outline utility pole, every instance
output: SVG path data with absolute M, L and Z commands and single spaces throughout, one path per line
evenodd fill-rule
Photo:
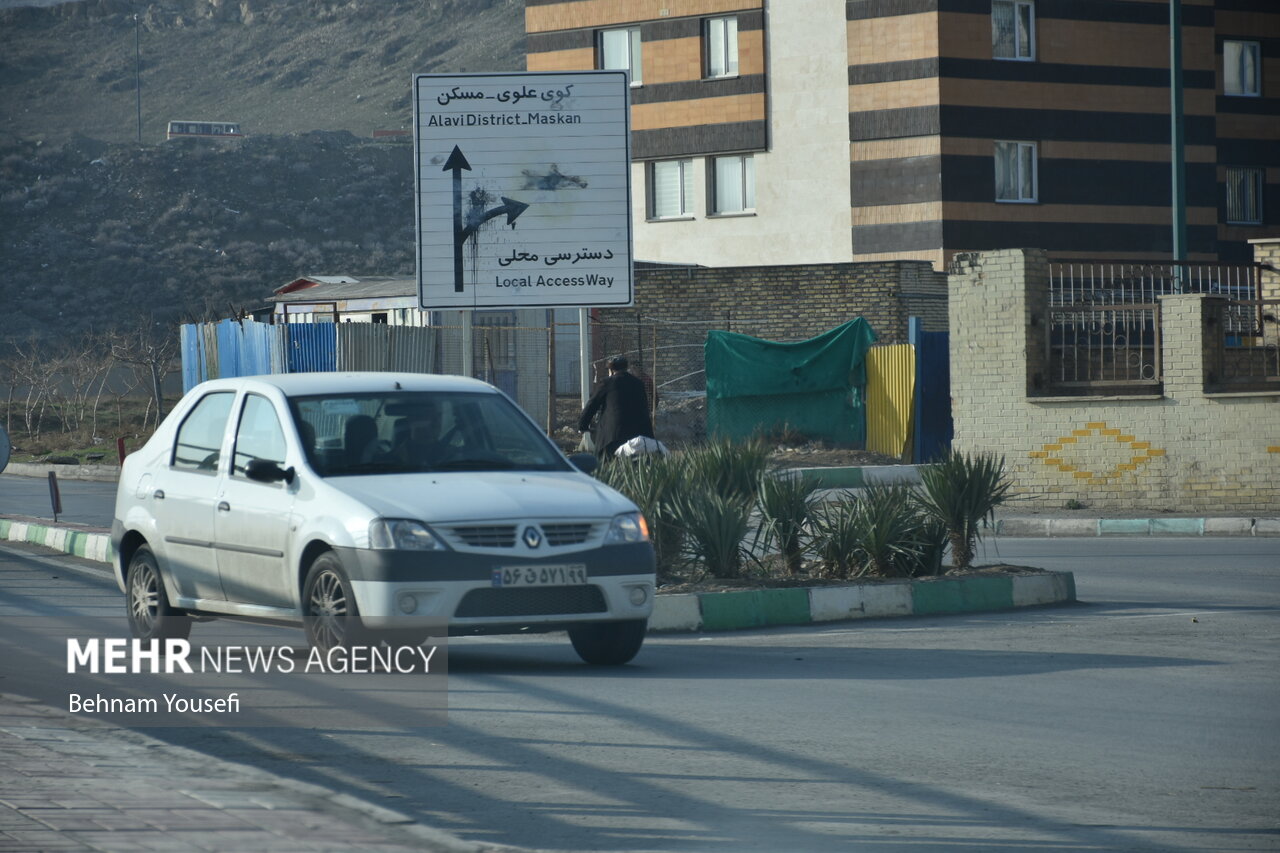
M 1186 241 L 1187 237 L 1186 208 L 1182 59 L 1181 0 L 1169 0 L 1170 40 L 1170 91 L 1171 125 L 1172 247 L 1172 261 L 1186 260 Z M 1175 292 L 1182 292 L 1183 277 L 1180 270 L 1174 270 Z
M 135 30 L 135 79 L 137 122 L 137 144 L 142 145 L 142 123 L 140 77 L 140 26 L 139 15 L 135 12 L 134 16 Z

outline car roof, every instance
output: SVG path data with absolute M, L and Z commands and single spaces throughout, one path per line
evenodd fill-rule
M 289 397 L 325 394 L 362 393 L 399 390 L 414 391 L 458 391 L 488 393 L 497 393 L 496 389 L 487 383 L 466 377 L 434 374 L 379 372 L 313 372 L 307 373 L 273 374 L 209 380 L 199 386 L 201 392 L 239 389 L 263 391 L 274 387 Z

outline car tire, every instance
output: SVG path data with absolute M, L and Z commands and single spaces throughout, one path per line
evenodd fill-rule
M 568 632 L 573 647 L 582 660 L 592 665 L 622 665 L 632 660 L 639 651 L 643 643 L 647 628 L 647 620 L 629 620 L 612 622 L 588 623 L 569 628 Z
M 157 561 L 151 549 L 146 545 L 138 547 L 130 559 L 126 583 L 126 603 L 128 623 L 133 637 L 145 641 L 160 639 L 185 639 L 190 635 L 191 619 L 185 614 L 175 610 L 171 607 Z
M 361 621 L 351 585 L 338 557 L 330 551 L 315 558 L 307 575 L 303 590 L 303 623 L 309 645 L 323 652 L 336 648 L 370 644 L 370 638 Z

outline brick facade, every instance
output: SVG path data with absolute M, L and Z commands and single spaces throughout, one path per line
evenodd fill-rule
M 1070 398 L 1034 396 L 1035 359 L 1043 352 L 1041 307 L 1048 288 L 1048 264 L 1042 250 L 1007 250 L 962 257 L 953 268 L 949 294 L 951 386 L 955 432 L 953 448 L 966 452 L 984 451 L 1004 455 L 1018 495 L 1030 506 L 1056 508 L 1075 500 L 1091 508 L 1195 512 L 1227 510 L 1249 513 L 1280 511 L 1280 393 L 1214 394 L 1205 391 L 1215 351 L 1207 332 L 1220 299 L 1196 294 L 1161 297 L 1162 393 L 1147 395 Z

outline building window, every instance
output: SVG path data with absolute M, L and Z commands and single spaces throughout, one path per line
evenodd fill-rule
M 639 27 L 626 28 L 600 31 L 599 48 L 599 68 L 609 70 L 624 70 L 629 72 L 631 86 L 637 86 L 642 84 L 641 36 Z
M 1038 200 L 1036 149 L 1035 143 L 998 141 L 995 144 L 995 192 L 997 201 L 1014 202 L 1034 202 Z
M 706 77 L 711 78 L 737 76 L 739 72 L 738 55 L 738 22 L 736 17 L 711 18 L 705 22 L 705 34 Z
M 1022 60 L 1028 61 L 1035 59 L 1034 28 L 1034 2 L 1030 0 L 992 0 L 992 33 L 993 57 L 997 59 Z
M 754 161 L 752 155 L 733 155 L 713 158 L 713 213 L 718 214 L 730 214 L 752 212 L 755 208 L 755 184 Z
M 1228 41 L 1223 42 L 1224 94 L 1231 96 L 1260 96 L 1260 43 L 1255 41 Z
M 693 182 L 693 161 L 689 159 L 657 161 L 649 163 L 649 208 L 648 215 L 650 219 L 682 218 L 692 216 Z
M 1262 198 L 1264 181 L 1264 172 L 1263 168 L 1247 167 L 1226 167 L 1226 222 L 1233 224 L 1256 225 L 1263 224 Z

